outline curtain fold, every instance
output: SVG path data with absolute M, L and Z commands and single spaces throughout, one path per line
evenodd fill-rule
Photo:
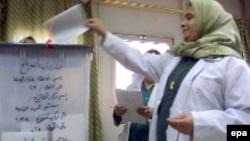
M 237 25 L 238 26 L 241 37 L 242 42 L 243 46 L 243 51 L 242 55 L 243 55 L 245 61 L 250 65 L 250 22 L 249 24 L 246 20 L 242 19 L 237 19 L 235 20 Z

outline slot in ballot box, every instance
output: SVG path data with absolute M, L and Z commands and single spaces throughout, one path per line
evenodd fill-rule
M 45 44 L 20 44 L 0 43 L 0 132 L 1 130 L 0 141 L 88 141 L 88 126 L 90 74 L 90 63 L 92 58 L 93 48 L 86 45 L 50 45 L 50 49 L 44 49 Z

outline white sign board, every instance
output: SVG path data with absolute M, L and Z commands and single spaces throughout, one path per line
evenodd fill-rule
M 92 51 L 81 46 L 68 46 L 64 45 L 56 46 L 52 49 L 43 50 L 43 45 L 6 45 L 0 44 L 0 96 L 1 96 L 0 103 L 0 121 L 1 141 L 10 140 L 11 135 L 13 132 L 13 138 L 17 137 L 20 139 L 14 141 L 28 141 L 27 138 L 33 138 L 40 141 L 41 139 L 45 140 L 44 133 L 49 133 L 46 136 L 48 141 L 73 141 L 77 139 L 79 141 L 88 141 L 88 128 L 89 84 L 90 64 Z

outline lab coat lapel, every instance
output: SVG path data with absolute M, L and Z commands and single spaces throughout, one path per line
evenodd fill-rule
M 193 67 L 187 76 L 187 81 L 191 81 L 186 83 L 190 83 L 191 85 L 192 81 L 196 78 L 196 75 L 197 77 L 199 73 L 203 71 L 202 70 L 205 68 L 206 64 L 205 66 L 206 62 L 202 59 L 200 59 Z
M 183 81 L 177 94 L 171 110 L 173 115 L 178 115 L 182 113 L 183 113 L 183 109 L 185 105 L 187 99 L 190 93 L 190 89 L 192 86 L 194 80 L 202 71 L 205 67 L 206 66 L 206 62 L 203 60 L 199 60 L 193 67 L 186 76 Z

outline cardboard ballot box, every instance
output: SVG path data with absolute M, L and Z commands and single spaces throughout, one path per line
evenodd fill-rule
M 88 126 L 89 92 L 90 63 L 92 58 L 92 48 L 84 45 L 50 45 L 50 49 L 44 49 L 45 44 L 18 44 L 0 43 L 0 118 L 0 141 L 27 141 L 31 140 L 36 141 L 88 141 Z

